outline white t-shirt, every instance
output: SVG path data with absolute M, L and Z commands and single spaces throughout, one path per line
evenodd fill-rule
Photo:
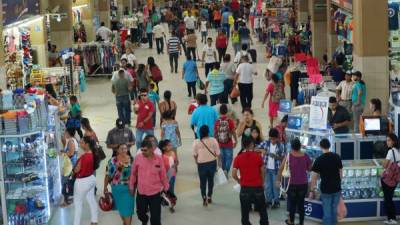
M 386 158 L 386 160 L 388 160 L 392 162 L 394 162 L 395 161 L 393 155 L 393 151 L 394 149 L 394 153 L 397 163 L 398 161 L 400 165 L 400 151 L 394 148 L 391 148 L 388 152 Z
M 201 27 L 200 25 L 201 32 L 206 32 L 207 30 L 207 21 L 201 21 Z
M 193 29 L 191 30 L 195 29 L 195 25 L 196 19 L 192 16 L 188 17 L 185 17 L 184 19 L 185 25 L 187 29 Z
M 143 24 L 144 22 L 144 15 L 140 10 L 137 14 L 138 22 L 139 24 Z
M 203 52 L 205 52 L 205 63 L 212 63 L 216 62 L 215 56 L 214 54 L 216 51 L 216 49 L 212 46 L 205 45 L 203 48 Z
M 111 39 L 112 31 L 108 28 L 104 26 L 102 26 L 97 30 L 96 35 L 100 36 L 105 42 L 109 42 Z
M 248 84 L 254 83 L 253 82 L 253 73 L 255 76 L 257 72 L 255 68 L 252 64 L 248 63 L 241 63 L 238 67 L 236 71 L 239 75 L 239 83 Z
M 153 29 L 154 37 L 157 38 L 161 38 L 163 37 L 164 29 L 159 23 L 158 25 L 154 26 Z
M 247 55 L 249 59 L 249 63 L 252 63 L 252 58 L 250 54 L 246 51 L 240 50 L 242 51 L 238 51 L 236 55 L 235 54 L 234 63 L 240 63 L 241 57 Z
M 259 17 L 255 17 L 254 22 L 254 29 L 262 28 L 261 27 L 261 18 Z
M 118 75 L 119 71 L 114 71 L 112 75 L 111 81 L 113 82 L 118 79 L 119 75 L 119 73 Z M 132 76 L 126 71 L 125 72 L 125 78 L 130 82 L 134 81 L 133 80 Z
M 274 170 L 275 168 L 275 159 L 269 156 L 268 155 L 267 168 L 267 169 L 271 169 Z M 277 150 L 277 144 L 273 145 L 272 143 L 270 144 L 269 153 L 274 154 L 276 154 Z
M 341 95 L 340 96 L 342 100 L 351 100 L 352 91 L 354 84 L 354 82 L 348 82 L 344 80 L 345 81 L 341 81 L 337 87 L 336 90 L 340 90 L 341 91 Z
M 131 54 L 126 54 L 126 53 L 122 55 L 121 59 L 127 59 L 128 63 L 132 65 L 133 66 L 135 61 L 137 60 L 134 54 L 130 53 Z

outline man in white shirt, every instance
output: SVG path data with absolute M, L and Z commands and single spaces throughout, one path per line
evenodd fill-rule
M 128 48 L 126 49 L 126 53 L 121 56 L 121 59 L 126 59 L 128 64 L 131 64 L 133 66 L 137 66 L 137 60 L 135 55 L 133 54 L 132 49 Z
M 355 83 L 351 80 L 352 74 L 350 71 L 347 71 L 345 76 L 345 80 L 341 81 L 337 87 L 336 90 L 336 97 L 339 104 L 340 105 L 344 107 L 350 112 L 351 112 L 352 101 L 351 94 L 352 96 L 352 91 L 354 84 Z
M 121 59 L 120 64 L 115 64 L 116 70 L 113 72 L 111 80 L 113 82 L 119 78 L 119 76 L 118 74 L 120 70 L 124 70 L 125 72 L 124 78 L 128 79 L 128 81 L 133 82 L 133 78 L 132 77 L 126 69 L 127 64 L 127 60 L 128 59 L 125 58 Z
M 247 108 L 251 108 L 252 104 L 253 96 L 253 75 L 257 75 L 257 71 L 255 67 L 251 64 L 249 62 L 249 58 L 251 58 L 247 55 L 243 55 L 245 56 L 242 56 L 241 63 L 238 67 L 236 71 L 236 75 L 234 83 L 234 88 L 237 84 L 238 85 L 240 93 L 240 99 L 242 107 L 242 111 Z
M 233 62 L 237 65 L 239 65 L 241 62 L 241 60 L 243 56 L 248 56 L 249 60 L 249 63 L 252 63 L 252 59 L 250 55 L 247 50 L 248 49 L 248 45 L 247 44 L 243 44 L 242 46 L 242 50 L 236 53 L 235 57 Z
M 188 16 L 184 18 L 185 25 L 187 30 L 195 30 L 195 26 L 196 20 L 194 16 L 190 14 L 192 13 L 190 12 L 189 12 Z
M 157 23 L 153 28 L 153 35 L 156 41 L 157 53 L 158 54 L 164 54 L 164 43 L 163 38 L 165 38 L 165 33 L 164 29 L 160 23 Z
M 96 32 L 96 36 L 98 36 L 105 42 L 110 42 L 111 40 L 112 32 L 109 28 L 105 27 L 105 23 L 103 22 L 101 22 L 101 25 Z
M 202 56 L 202 66 L 204 66 L 205 70 L 205 75 L 207 78 L 208 74 L 213 67 L 214 63 L 217 62 L 217 52 L 215 48 L 212 44 L 212 38 L 210 37 L 208 38 L 207 39 L 207 45 L 204 46 Z

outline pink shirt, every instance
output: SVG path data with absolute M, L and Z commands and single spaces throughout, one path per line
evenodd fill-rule
M 205 138 L 202 140 L 204 144 L 199 140 L 195 140 L 193 146 L 193 155 L 198 158 L 197 159 L 197 163 L 205 163 L 213 161 L 217 160 L 216 159 L 220 154 L 220 150 L 218 141 L 214 138 L 212 137 L 208 137 L 210 138 Z M 208 146 L 209 150 L 205 147 Z
M 138 154 L 135 159 L 133 165 L 131 172 L 129 183 L 129 187 L 132 191 L 136 183 L 138 184 L 138 193 L 142 195 L 151 196 L 161 192 L 162 190 L 167 191 L 169 188 L 169 184 L 165 169 L 164 163 L 162 157 L 163 156 L 156 155 L 152 156 L 155 158 L 151 159 L 146 158 L 143 154 Z

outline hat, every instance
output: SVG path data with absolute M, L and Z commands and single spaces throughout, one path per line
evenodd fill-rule
M 352 74 L 355 76 L 361 78 L 362 77 L 362 73 L 359 71 L 357 71 Z
M 123 128 L 125 124 L 123 120 L 119 118 L 116 120 L 116 126 L 121 129 Z
M 350 70 L 347 70 L 346 73 L 346 75 L 353 75 L 354 72 Z

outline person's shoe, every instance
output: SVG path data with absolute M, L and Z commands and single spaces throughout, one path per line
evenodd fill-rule
M 203 198 L 203 206 L 206 207 L 208 206 L 207 198 Z
M 294 225 L 294 223 L 290 223 L 288 219 L 286 219 L 285 222 L 286 225 Z
M 189 99 L 191 96 L 191 94 L 188 94 Z
M 269 208 L 271 208 L 272 204 L 271 202 L 267 202 L 266 205 L 267 210 Z
M 171 69 L 171 73 L 173 73 L 173 69 Z
M 397 221 L 396 221 L 392 219 L 384 221 L 385 224 L 393 225 L 397 224 Z
M 212 204 L 212 199 L 213 198 L 209 197 L 207 199 L 208 204 Z
M 271 209 L 276 209 L 280 208 L 280 203 L 274 203 L 273 205 L 272 203 Z

